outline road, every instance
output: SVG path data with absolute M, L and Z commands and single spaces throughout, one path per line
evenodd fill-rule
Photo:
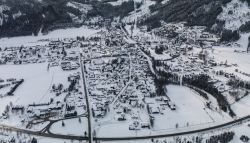
M 136 46 L 142 53 L 144 56 L 145 58 L 146 56 L 149 66 L 149 67 L 152 73 L 152 75 L 153 73 L 156 77 L 157 75 L 153 67 L 153 65 L 151 57 L 146 54 L 145 51 L 141 50 L 144 49 L 139 45 L 137 41 L 130 37 L 126 29 L 122 26 L 119 27 L 121 28 L 123 33 L 124 33 L 125 37 L 131 41 L 133 41 L 133 42 Z
M 235 125 L 242 124 L 243 122 L 250 121 L 250 115 L 249 115 L 242 118 L 222 124 L 214 126 L 201 129 L 187 131 L 181 132 L 172 133 L 168 134 L 152 135 L 146 136 L 128 137 L 93 137 L 93 140 L 96 141 L 118 141 L 135 140 L 139 140 L 157 138 L 162 138 L 178 136 L 184 135 L 188 135 L 198 133 L 204 133 L 208 132 L 217 131 L 220 129 L 230 128 L 231 127 Z M 36 132 L 23 129 L 2 125 L 0 125 L 0 128 L 3 128 L 8 129 L 12 131 L 21 132 L 27 134 L 38 136 L 53 138 L 63 139 L 76 140 L 87 140 L 92 141 L 88 139 L 90 138 L 88 137 L 81 136 L 67 135 L 52 134 L 42 133 Z
M 52 138 L 60 139 L 75 140 L 85 140 L 90 142 L 88 143 L 92 143 L 94 141 L 121 141 L 136 140 L 140 140 L 156 138 L 162 138 L 187 135 L 198 133 L 204 133 L 208 132 L 217 131 L 221 129 L 229 128 L 235 125 L 242 124 L 243 122 L 250 121 L 250 115 L 222 124 L 213 126 L 212 127 L 208 127 L 201 129 L 192 130 L 180 132 L 155 135 L 140 136 L 128 137 L 93 137 L 92 132 L 92 119 L 91 105 L 89 101 L 89 97 L 87 88 L 87 84 L 85 74 L 85 67 L 84 62 L 81 58 L 83 56 L 80 56 L 80 60 L 81 69 L 83 82 L 84 91 L 86 98 L 86 102 L 88 117 L 88 136 L 84 136 L 66 135 L 54 134 L 36 131 L 32 131 L 9 126 L 5 125 L 0 125 L 0 128 L 2 128 L 17 132 L 23 132 L 21 133 L 37 136 Z M 147 55 L 149 61 L 151 61 L 149 57 Z M 152 64 L 151 66 L 152 70 L 153 70 Z
M 92 129 L 92 119 L 91 121 L 92 114 L 90 105 L 89 100 L 89 96 L 86 84 L 87 84 L 85 76 L 85 72 L 84 68 L 85 70 L 84 60 L 82 60 L 82 55 L 80 55 L 80 62 L 82 75 L 84 90 L 86 101 L 87 110 L 88 114 L 88 135 L 89 143 L 92 143 L 93 142 Z
M 103 141 L 114 141 L 137 140 L 149 139 L 156 138 L 162 138 L 171 137 L 187 135 L 198 133 L 204 133 L 208 132 L 217 131 L 220 129 L 228 128 L 238 124 L 241 124 L 246 121 L 250 121 L 250 115 L 247 116 L 233 121 L 218 125 L 201 129 L 194 130 L 181 132 L 167 134 L 155 135 L 146 136 L 128 137 L 100 137 L 94 138 L 94 140 Z
M 76 116 L 77 117 L 70 117 L 54 120 L 45 120 L 49 122 L 50 123 L 41 130 L 40 129 L 40 133 L 46 133 L 46 132 L 50 134 L 54 134 L 50 131 L 51 126 L 55 123 L 61 121 L 70 120 L 71 119 L 75 119 L 83 117 L 87 117 L 88 116 L 87 113 L 84 113 L 84 114 Z
M 37 136 L 52 138 L 61 139 L 76 140 L 88 140 L 88 137 L 81 136 L 69 135 L 54 134 L 42 133 L 38 131 L 36 132 L 37 131 L 32 131 L 24 129 L 22 129 L 18 128 L 5 125 L 0 125 L 0 128 L 5 129 L 16 132 L 20 132 L 25 134 Z
M 130 84 L 131 84 L 132 80 L 132 60 L 130 54 L 129 56 L 130 63 L 129 66 L 129 79 L 125 86 L 123 88 L 116 97 L 113 101 L 110 106 L 111 108 L 111 110 L 114 106 L 114 105 L 119 98 L 125 91 Z

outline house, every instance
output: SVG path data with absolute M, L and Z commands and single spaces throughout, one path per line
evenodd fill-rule
M 148 106 L 150 114 L 159 114 L 160 113 L 160 109 L 158 105 L 155 103 L 151 104 L 148 104 Z
M 142 122 L 141 124 L 141 128 L 146 128 L 150 129 L 150 123 L 146 122 Z
M 64 116 L 65 118 L 76 117 L 77 115 L 77 111 L 73 110 L 71 111 L 66 111 L 66 112 Z
M 137 121 L 135 121 L 130 125 L 129 126 L 129 130 L 140 130 L 140 127 L 139 129 L 140 126 L 139 125 L 141 124 Z
M 119 121 L 125 121 L 126 119 L 125 114 L 119 114 L 118 118 L 116 119 Z

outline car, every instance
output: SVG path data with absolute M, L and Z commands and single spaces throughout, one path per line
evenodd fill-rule
M 129 130 L 139 130 L 139 128 L 134 125 L 130 125 L 129 128 Z
M 150 129 L 150 124 L 146 122 L 142 123 L 141 124 L 141 128 L 146 128 Z

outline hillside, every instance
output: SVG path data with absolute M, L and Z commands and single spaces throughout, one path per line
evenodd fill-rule
M 100 27 L 106 19 L 111 19 L 118 17 L 122 18 L 124 22 L 134 22 L 136 19 L 140 25 L 146 25 L 150 29 L 160 26 L 160 21 L 171 22 L 185 22 L 190 26 L 205 26 L 210 30 L 218 34 L 225 30 L 234 30 L 249 31 L 249 9 L 247 0 L 199 0 L 201 1 L 193 0 L 131 0 L 93 1 L 71 0 L 7 0 L 0 0 L 0 37 L 8 37 L 26 35 L 36 35 L 40 32 L 47 33 L 52 30 L 70 27 L 78 27 L 86 24 L 94 20 Z
M 125 15 L 133 10 L 134 4 L 132 1 L 126 2 L 119 6 L 113 6 L 109 3 L 96 1 L 87 2 L 79 0 L 56 0 L 58 1 L 50 0 L 10 0 L 6 1 L 4 0 L 0 0 L 0 37 L 8 37 L 26 35 L 37 35 L 39 32 L 46 33 L 49 31 L 56 29 L 60 29 L 70 27 L 78 27 L 84 24 L 84 21 L 93 17 L 99 16 L 106 17 L 112 17 L 116 16 Z

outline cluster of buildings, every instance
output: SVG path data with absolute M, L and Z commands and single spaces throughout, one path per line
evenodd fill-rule
M 44 45 L 29 46 L 11 47 L 1 48 L 0 53 L 0 64 L 15 64 L 15 65 L 35 63 L 43 63 L 48 62 L 48 70 L 50 68 L 49 67 L 62 66 L 60 67 L 64 70 L 74 70 L 79 68 L 80 67 L 79 62 L 79 56 L 77 52 L 76 51 L 78 46 L 79 48 L 79 44 L 76 39 L 65 39 L 61 40 L 53 40 L 48 42 L 48 44 Z
M 190 75 L 207 74 L 213 79 L 210 79 L 217 82 L 212 83 L 217 90 L 224 95 L 231 104 L 239 99 L 238 98 L 244 97 L 246 93 L 246 89 L 237 89 L 237 96 L 231 93 L 235 93 L 235 87 L 228 85 L 228 81 L 238 79 L 238 76 L 244 76 L 248 76 L 248 74 L 244 72 L 239 72 L 237 68 L 238 64 L 228 64 L 227 61 L 217 61 L 214 57 L 214 51 L 213 46 L 219 45 L 220 38 L 216 35 L 206 31 L 205 27 L 199 26 L 187 26 L 183 23 L 163 23 L 162 27 L 154 29 L 149 35 L 145 34 L 146 35 L 135 36 L 138 42 L 142 46 L 144 51 L 149 55 L 154 62 L 155 70 L 159 73 L 169 73 L 174 74 L 180 76 L 175 79 L 177 83 L 181 83 L 181 78 L 186 75 Z M 229 68 L 233 69 L 234 66 L 236 68 L 236 72 L 228 70 L 224 70 L 223 68 Z
M 21 105 L 16 105 L 15 103 L 11 103 L 11 105 L 7 105 L 4 114 L 0 118 L 1 119 L 7 120 L 12 117 L 18 117 L 17 122 L 20 120 L 25 127 L 32 129 L 32 126 L 36 124 L 36 122 L 46 122 L 51 119 L 57 120 L 71 118 L 76 118 L 79 116 L 83 116 L 86 112 L 86 104 L 82 90 L 82 75 L 80 71 L 79 55 L 79 42 L 75 39 L 64 39 L 60 40 L 55 40 L 49 41 L 47 45 L 26 47 L 25 46 L 19 47 L 6 48 L 0 51 L 0 60 L 4 61 L 4 64 L 19 64 L 20 67 L 22 64 L 37 63 L 45 63 L 41 66 L 47 66 L 48 76 L 50 75 L 50 70 L 54 68 L 61 73 L 56 73 L 61 77 L 54 79 L 54 74 L 51 80 L 51 84 L 45 94 L 39 102 L 35 102 L 31 104 L 27 105 L 19 103 Z M 0 78 L 0 97 L 4 96 L 3 92 L 8 90 L 1 90 L 6 88 L 10 89 L 10 93 L 11 93 L 15 96 L 14 92 L 17 88 L 21 81 L 25 83 L 24 80 L 18 80 L 14 78 L 10 78 L 5 80 Z
M 16 65 L 23 64 L 36 63 L 40 63 L 45 62 L 45 58 L 43 55 L 43 54 L 46 50 L 46 48 L 42 46 L 23 46 L 19 47 L 12 47 L 0 48 L 3 50 L 0 50 L 0 64 L 18 64 Z
M 92 110 L 94 117 L 103 117 L 106 113 L 108 109 L 108 105 L 115 100 L 116 97 L 129 81 L 130 79 L 130 65 L 131 61 L 129 57 L 124 48 L 117 48 L 121 46 L 119 42 L 114 44 L 115 41 L 110 41 L 110 45 L 105 47 L 98 44 L 102 43 L 98 41 L 95 46 L 90 48 L 91 44 L 86 46 L 82 48 L 83 54 L 85 73 L 86 71 L 86 77 L 88 88 L 88 93 L 93 101 L 94 105 Z M 95 38 L 91 38 L 89 43 L 93 42 Z M 99 52 L 101 54 L 95 54 Z
M 84 110 L 86 110 L 86 107 L 83 94 L 80 89 L 81 86 L 80 79 L 81 81 L 80 72 L 76 72 L 78 73 L 70 74 L 67 79 L 70 85 L 66 86 L 68 84 L 63 83 L 53 84 L 51 88 L 50 93 L 51 97 L 49 102 L 47 103 L 34 103 L 27 106 L 26 112 L 27 112 L 30 119 L 45 119 L 53 117 L 60 118 L 60 117 L 64 118 L 77 117 L 80 113 L 80 115 L 84 113 Z
M 145 56 L 145 52 L 140 48 L 144 45 L 138 45 L 135 43 L 129 41 L 122 30 L 114 29 L 110 28 L 109 31 L 103 31 L 96 34 L 83 41 L 81 50 L 84 63 L 84 72 L 86 75 L 87 89 L 92 105 L 92 115 L 101 122 L 106 119 L 112 118 L 109 122 L 127 122 L 128 130 L 150 129 L 152 125 L 151 125 L 154 119 L 154 115 L 156 114 L 160 115 L 160 109 L 163 104 L 167 106 L 174 111 L 175 109 L 175 104 L 169 100 L 156 101 L 157 99 L 156 89 L 154 80 L 154 76 L 150 68 L 149 59 Z M 149 101 L 154 101 L 156 102 L 147 102 Z

